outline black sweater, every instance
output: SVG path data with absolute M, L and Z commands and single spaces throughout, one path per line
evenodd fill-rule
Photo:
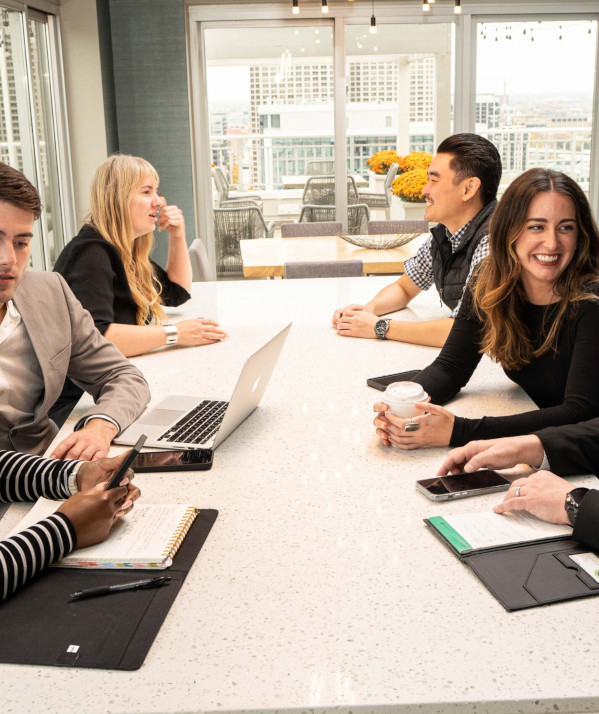
M 450 443 L 451 447 L 462 445 L 473 439 L 485 439 L 526 434 L 547 427 L 575 423 L 599 416 L 599 300 L 584 300 L 571 304 L 558 336 L 557 354 L 550 350 L 518 370 L 503 369 L 509 378 L 522 388 L 540 409 L 510 416 L 471 419 L 456 417 Z M 467 290 L 459 312 L 446 342 L 437 359 L 414 378 L 428 393 L 434 403 L 442 404 L 453 398 L 468 381 L 481 358 L 480 347 L 481 322 L 473 315 L 471 293 Z M 521 317 L 536 345 L 542 343 L 541 328 L 546 312 L 549 319 L 557 309 L 557 305 L 541 306 L 525 303 Z
M 81 303 L 91 314 L 98 329 L 103 335 L 112 323 L 135 325 L 137 311 L 118 250 L 101 236 L 92 226 L 85 225 L 76 237 L 69 242 L 57 260 L 54 270 L 62 275 L 75 295 Z M 187 301 L 191 296 L 183 287 L 169 279 L 165 271 L 152 261 L 155 279 L 158 283 L 163 304 L 169 306 L 177 306 Z

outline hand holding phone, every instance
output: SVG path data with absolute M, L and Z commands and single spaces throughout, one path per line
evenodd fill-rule
M 489 469 L 484 469 L 477 472 L 453 474 L 416 481 L 416 488 L 431 500 L 438 501 L 452 500 L 490 493 L 497 491 L 504 491 L 509 489 L 510 481 L 497 472 Z
M 126 472 L 140 452 L 147 438 L 146 434 L 142 434 L 121 465 L 107 484 L 105 490 L 109 490 L 118 486 Z

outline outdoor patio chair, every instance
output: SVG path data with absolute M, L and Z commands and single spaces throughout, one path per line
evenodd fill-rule
M 314 159 L 307 161 L 306 167 L 306 174 L 309 176 L 320 176 L 333 174 L 335 170 L 335 162 L 331 159 Z
M 214 279 L 212 268 L 210 264 L 204 243 L 197 237 L 189 247 L 189 253 L 192 270 L 192 280 L 195 282 L 202 281 L 209 281 Z
M 388 220 L 390 215 L 390 211 L 392 196 L 392 183 L 396 176 L 399 166 L 397 163 L 393 163 L 390 167 L 386 176 L 383 189 L 384 193 L 374 193 L 366 191 L 358 191 L 359 201 L 366 204 L 371 209 L 385 209 L 385 214 Z
M 342 277 L 354 277 L 363 275 L 363 262 L 358 260 L 317 261 L 316 263 L 311 261 L 303 262 L 290 262 L 284 264 L 284 277 L 288 279 L 307 278 Z
M 272 221 L 267 225 L 260 209 L 255 206 L 233 207 L 214 208 L 216 260 L 217 273 L 219 277 L 228 276 L 243 275 L 241 255 L 239 241 L 248 239 L 263 238 L 273 238 L 275 225 Z
M 289 237 L 328 236 L 332 236 L 339 235 L 342 231 L 342 222 L 330 221 L 332 222 L 309 222 L 287 223 L 281 225 L 281 234 L 282 238 Z
M 327 176 L 312 176 L 307 179 L 302 198 L 302 204 L 319 205 L 335 205 L 335 175 L 329 175 Z M 348 204 L 355 204 L 359 203 L 358 193 L 353 176 L 347 176 L 347 200 Z
M 357 204 L 348 206 L 348 234 L 366 234 L 368 223 L 370 215 L 368 207 L 364 204 Z M 305 205 L 302 208 L 299 219 L 299 223 L 306 222 L 331 222 L 335 220 L 336 216 L 336 206 Z
M 421 220 L 394 220 L 390 221 L 369 221 L 368 226 L 368 233 L 372 235 L 412 233 L 425 233 L 429 230 L 427 221 Z
M 230 186 L 222 168 L 215 166 L 212 170 L 215 184 L 218 195 L 219 207 L 234 206 L 242 206 L 251 207 L 253 204 L 262 210 L 263 205 L 260 196 L 253 192 L 241 192 L 234 195 L 230 195 Z

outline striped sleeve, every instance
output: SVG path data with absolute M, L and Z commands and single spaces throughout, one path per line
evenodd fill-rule
M 68 479 L 78 461 L 62 461 L 9 451 L 0 451 L 0 501 L 4 502 L 25 501 L 35 500 L 41 496 L 52 499 L 68 499 L 71 494 L 68 484 Z
M 74 549 L 76 542 L 76 534 L 68 517 L 61 513 L 55 513 L 12 537 L 0 541 L 0 601 L 5 599 L 51 563 L 64 557 Z M 0 451 L 0 500 L 5 502 L 34 500 L 41 496 L 54 499 L 65 499 L 71 496 L 67 481 L 78 461 L 60 461 L 8 451 Z

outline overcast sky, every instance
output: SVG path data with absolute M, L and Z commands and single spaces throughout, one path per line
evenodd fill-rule
M 595 61 L 596 23 L 585 21 L 558 22 L 517 22 L 510 25 L 495 23 L 479 26 L 477 38 L 477 94 L 503 94 L 505 84 L 508 94 L 556 94 L 586 94 L 592 97 Z M 249 72 L 247 67 L 208 67 L 209 101 L 249 101 Z M 511 40 L 506 39 L 507 34 L 511 35 Z

